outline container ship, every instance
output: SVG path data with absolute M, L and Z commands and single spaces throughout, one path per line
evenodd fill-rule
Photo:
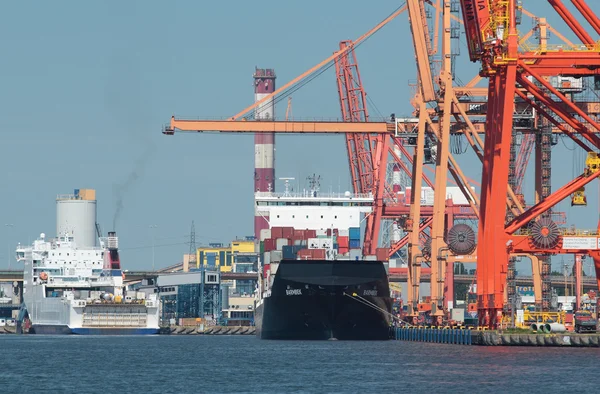
M 24 263 L 23 299 L 25 304 L 22 313 L 28 323 L 30 333 L 41 334 L 128 335 L 140 335 L 157 334 L 159 330 L 159 306 L 155 293 L 148 296 L 141 292 L 129 291 L 124 284 L 118 248 L 118 238 L 115 232 L 109 232 L 107 237 L 102 237 L 95 221 L 96 209 L 95 192 L 89 189 L 83 190 L 76 189 L 73 195 L 62 195 L 57 198 L 57 238 L 49 239 L 43 234 L 29 246 L 17 246 L 16 254 L 17 260 Z M 100 246 L 95 246 L 97 234 Z
M 348 192 L 323 194 L 314 189 L 300 193 L 290 193 L 286 183 L 285 193 L 261 192 L 255 193 L 257 216 L 263 217 L 270 227 L 260 229 L 261 276 L 255 302 L 255 322 L 257 335 L 262 339 L 353 340 L 389 340 L 392 303 L 385 263 L 388 249 L 378 249 L 376 256 L 362 256 L 360 222 L 364 215 L 370 212 L 373 199 L 371 195 L 355 195 Z

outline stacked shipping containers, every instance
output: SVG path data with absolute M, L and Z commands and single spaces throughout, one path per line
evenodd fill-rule
M 356 227 L 350 227 L 349 230 L 349 250 L 350 260 L 357 260 L 361 259 L 362 251 L 361 253 L 360 236 L 360 228 Z
M 290 227 L 273 227 L 269 229 L 262 229 L 260 233 L 260 252 L 262 257 L 263 273 L 266 289 L 277 269 L 279 263 L 282 259 L 291 260 L 337 259 L 344 260 L 359 260 L 363 258 L 362 254 L 359 227 L 344 229 L 325 229 L 319 230 L 297 229 Z M 385 253 L 382 248 L 377 254 L 378 260 Z M 365 256 L 370 259 L 374 260 L 376 256 Z

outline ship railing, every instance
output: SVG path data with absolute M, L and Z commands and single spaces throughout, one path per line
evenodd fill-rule
M 73 194 L 58 194 L 56 198 L 58 200 L 71 200 L 82 199 L 77 197 Z
M 48 280 L 48 284 L 59 285 L 75 285 L 79 284 L 96 285 L 111 285 L 113 282 L 109 279 L 96 280 L 92 279 L 85 279 L 73 278 L 69 280 L 68 279 L 64 279 L 60 277 L 51 276 Z
M 303 192 L 255 192 L 255 197 L 266 197 L 279 198 L 283 197 L 292 198 L 314 198 L 318 199 L 329 198 L 338 198 L 343 199 L 352 198 L 369 199 L 373 199 L 373 195 L 370 193 L 352 193 L 338 192 L 340 193 L 332 192 L 317 192 L 315 196 L 315 194 L 307 190 Z

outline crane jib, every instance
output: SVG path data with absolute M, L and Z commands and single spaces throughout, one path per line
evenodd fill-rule
M 470 58 L 472 61 L 476 61 L 483 50 L 482 29 L 489 19 L 489 5 L 487 0 L 462 0 L 461 2 L 468 44 Z
M 483 11 L 486 7 L 486 3 L 485 5 L 486 0 L 477 0 L 477 4 L 474 4 L 476 0 L 465 0 L 464 3 L 465 13 L 465 17 L 466 17 L 468 21 L 473 21 L 475 18 L 475 8 L 476 6 L 478 11 Z

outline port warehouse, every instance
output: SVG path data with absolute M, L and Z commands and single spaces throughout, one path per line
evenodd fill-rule
M 158 275 L 155 282 L 151 279 L 142 280 L 136 287 L 141 291 L 158 293 L 161 307 L 161 319 L 163 325 L 195 325 L 201 322 L 205 325 L 236 325 L 241 326 L 253 324 L 253 298 L 257 279 L 222 280 L 221 273 L 257 273 L 259 254 L 254 252 L 254 240 L 233 240 L 227 247 L 222 244 L 211 244 L 206 247 L 198 247 L 195 256 L 184 255 L 182 264 L 177 272 L 166 272 Z

